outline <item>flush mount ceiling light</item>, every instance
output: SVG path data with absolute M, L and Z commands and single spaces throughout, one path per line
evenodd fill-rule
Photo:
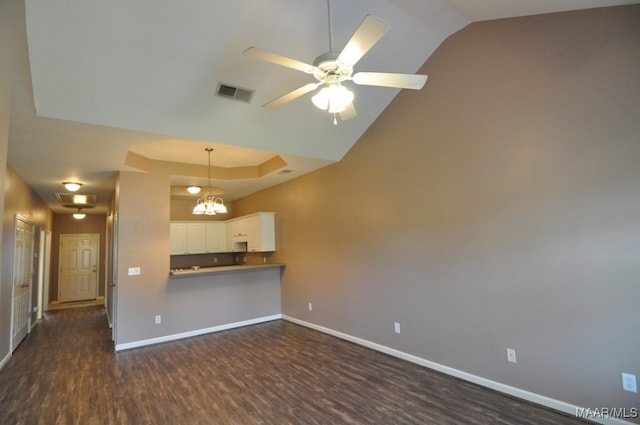
M 84 213 L 82 213 L 81 208 L 80 209 L 79 207 L 77 212 L 73 214 L 74 219 L 76 219 L 80 220 L 85 218 L 86 216 L 86 214 Z
M 201 186 L 191 185 L 192 186 L 187 186 L 187 191 L 192 194 L 196 194 L 200 192 L 201 190 Z
M 318 82 L 310 83 L 281 96 L 263 105 L 267 108 L 275 108 L 315 90 L 319 87 L 324 85 L 320 92 L 312 98 L 313 103 L 319 108 L 335 115 L 332 123 L 337 124 L 336 113 L 343 120 L 356 117 L 356 110 L 352 103 L 354 94 L 341 85 L 343 81 L 351 81 L 358 85 L 376 86 L 420 90 L 424 85 L 427 79 L 427 75 L 394 73 L 366 72 L 353 73 L 356 64 L 382 37 L 390 27 L 389 23 L 378 17 L 367 14 L 341 52 L 335 52 L 333 47 L 330 0 L 327 1 L 329 36 L 329 47 L 330 51 L 319 56 L 314 60 L 313 65 L 255 47 L 250 47 L 244 51 L 246 55 L 313 75 Z
M 74 182 L 63 182 L 65 189 L 71 192 L 74 192 L 79 190 L 82 185 L 82 183 Z
M 211 156 L 212 148 L 204 148 L 208 153 L 208 189 L 203 196 L 198 199 L 196 205 L 193 210 L 192 214 L 197 215 L 215 215 L 219 213 L 227 213 L 227 209 L 223 202 L 223 199 L 214 195 L 210 194 L 211 190 Z

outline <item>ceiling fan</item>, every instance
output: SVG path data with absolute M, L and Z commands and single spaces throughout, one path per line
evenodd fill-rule
M 250 47 L 243 52 L 246 55 L 313 75 L 318 82 L 309 83 L 264 104 L 265 108 L 276 108 L 317 89 L 321 86 L 325 86 L 312 98 L 313 103 L 319 108 L 335 115 L 332 123 L 337 124 L 336 114 L 339 114 L 342 120 L 352 118 L 357 114 L 352 102 L 354 94 L 341 84 L 345 81 L 351 81 L 359 85 L 377 86 L 419 90 L 423 87 L 427 79 L 427 75 L 413 74 L 370 72 L 361 72 L 353 73 L 356 64 L 382 37 L 390 27 L 389 23 L 381 18 L 371 15 L 365 17 L 341 52 L 335 52 L 333 48 L 330 0 L 327 0 L 330 51 L 319 56 L 314 60 L 313 65 L 255 47 Z

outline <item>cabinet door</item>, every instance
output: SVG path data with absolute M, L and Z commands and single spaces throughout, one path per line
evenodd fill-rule
M 206 247 L 205 223 L 191 223 L 187 223 L 187 239 L 188 253 L 191 254 L 206 253 Z
M 170 223 L 170 254 L 175 255 L 179 255 L 188 253 L 187 242 L 187 238 L 186 223 Z
M 249 235 L 248 240 L 248 251 L 253 252 L 268 252 L 275 251 L 275 221 L 274 214 L 270 213 L 262 213 L 249 217 L 247 226 Z
M 210 222 L 205 224 L 206 252 L 211 253 L 220 253 L 225 251 L 225 224 L 222 222 Z
M 247 218 L 245 227 L 246 227 L 248 235 L 247 246 L 247 250 L 251 252 L 257 252 L 261 251 L 262 242 L 260 216 L 256 215 Z
M 275 216 L 272 212 L 268 214 L 260 214 L 260 251 L 265 252 L 270 252 L 276 250 L 275 236 Z
M 234 227 L 233 225 L 234 221 L 230 221 L 225 223 L 225 251 L 228 252 L 233 252 L 234 250 L 234 242 L 233 237 Z
M 232 222 L 232 229 L 234 242 L 247 242 L 249 235 L 249 219 L 245 218 L 241 218 Z

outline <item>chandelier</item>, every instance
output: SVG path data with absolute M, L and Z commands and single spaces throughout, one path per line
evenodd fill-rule
M 196 205 L 193 210 L 192 214 L 197 215 L 215 215 L 219 213 L 227 213 L 227 209 L 224 204 L 223 199 L 212 194 L 210 194 L 211 190 L 211 156 L 212 148 L 204 148 L 208 153 L 208 189 L 203 196 L 198 199 Z

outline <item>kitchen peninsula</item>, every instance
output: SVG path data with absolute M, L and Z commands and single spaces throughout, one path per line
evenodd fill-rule
M 235 217 L 227 220 L 209 221 L 173 220 L 165 229 L 170 236 L 165 246 L 170 249 L 169 261 L 162 261 L 163 269 L 155 269 L 142 263 L 142 273 L 132 278 L 129 284 L 118 286 L 119 292 L 127 295 L 119 298 L 119 307 L 131 314 L 121 319 L 131 325 L 119 327 L 116 351 L 185 338 L 280 319 L 281 315 L 281 278 L 285 267 L 274 254 L 277 248 L 274 213 L 255 213 L 247 216 Z M 145 298 L 137 295 L 155 282 L 154 291 L 145 292 Z M 148 313 L 142 315 L 137 312 L 141 309 Z M 135 304 L 128 302 L 135 299 Z

